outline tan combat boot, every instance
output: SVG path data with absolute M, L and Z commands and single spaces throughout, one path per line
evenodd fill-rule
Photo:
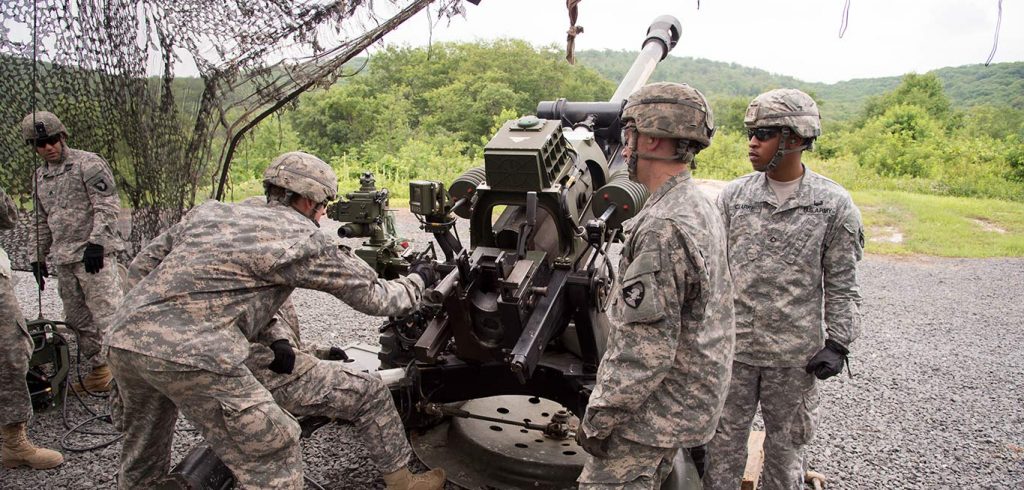
M 110 369 L 106 364 L 94 367 L 92 371 L 84 377 L 81 383 L 76 382 L 72 386 L 75 392 L 81 394 L 87 391 L 91 393 L 102 393 L 110 391 L 113 379 Z
M 427 472 L 418 474 L 413 474 L 407 468 L 403 468 L 395 472 L 383 475 L 388 490 L 443 490 L 446 479 L 444 470 L 440 468 L 436 468 Z
M 10 469 L 22 466 L 28 466 L 34 469 L 46 469 L 53 468 L 63 463 L 64 459 L 61 453 L 48 449 L 36 447 L 27 439 L 26 422 L 2 426 L 3 445 L 0 451 L 0 458 L 4 467 Z

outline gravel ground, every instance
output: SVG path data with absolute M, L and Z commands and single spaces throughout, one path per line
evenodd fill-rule
M 1024 488 L 1024 301 L 1024 259 L 963 260 L 867 256 L 860 272 L 864 295 L 862 338 L 855 344 L 851 364 L 855 377 L 851 380 L 845 374 L 824 383 L 821 426 L 809 452 L 811 467 L 829 476 L 829 488 Z M 307 475 L 328 488 L 382 488 L 384 483 L 350 427 L 333 424 L 302 443 Z M 102 449 L 80 453 L 65 452 L 67 462 L 54 471 L 0 470 L 0 488 L 112 488 L 119 443 Z M 325 294 L 299 290 L 294 296 L 307 340 L 332 345 L 376 341 L 378 320 L 357 313 Z M 37 415 L 30 426 L 31 437 L 43 446 L 56 447 L 65 431 L 60 410 Z M 27 317 L 37 316 L 35 284 L 30 274 L 18 272 L 16 290 Z M 179 422 L 172 463 L 176 463 L 198 439 L 185 422 Z M 62 317 L 54 279 L 41 297 L 44 314 L 52 318 Z M 76 401 L 68 400 L 68 417 L 74 424 L 89 416 Z M 400 213 L 400 233 L 411 236 L 416 226 L 407 213 Z M 74 445 L 90 444 L 100 439 L 72 437 Z M 104 410 L 102 401 L 90 401 L 93 410 Z

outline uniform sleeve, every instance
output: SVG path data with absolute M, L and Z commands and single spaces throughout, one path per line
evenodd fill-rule
M 301 349 L 298 318 L 297 313 L 293 304 L 289 298 L 282 305 L 266 328 L 261 330 L 257 342 L 268 346 L 277 340 L 286 339 L 296 349 Z
M 81 168 L 84 185 L 93 210 L 93 221 L 88 242 L 104 246 L 107 251 L 112 251 L 118 246 L 120 241 L 117 234 L 117 225 L 120 209 L 119 197 L 115 187 L 111 171 L 106 162 L 97 156 L 83 161 Z
M 848 348 L 860 333 L 860 322 L 859 307 L 861 303 L 860 289 L 857 280 L 857 262 L 863 257 L 864 235 L 860 212 L 851 201 L 842 216 L 835 224 L 826 246 L 823 259 L 824 311 L 827 332 L 829 338 Z
M 342 248 L 326 240 L 314 236 L 314 240 L 319 242 L 314 253 L 280 265 L 277 280 L 294 287 L 312 289 L 329 293 L 362 313 L 377 316 L 400 316 L 410 313 L 418 306 L 424 287 L 422 280 L 417 274 L 392 280 L 378 279 L 376 272 L 346 248 Z
M 30 246 L 35 247 L 27 253 L 30 258 L 30 262 L 40 261 L 44 261 L 49 252 L 52 245 L 52 234 L 48 222 L 48 213 L 41 201 L 35 194 L 35 190 L 33 191 L 35 211 L 36 215 L 30 228 Z M 40 169 L 33 175 L 37 183 L 36 188 L 38 188 L 38 181 L 40 178 Z M 37 248 L 39 253 L 39 256 L 37 260 Z
M 12 198 L 0 187 L 0 229 L 12 229 L 16 226 L 18 219 L 18 209 Z
M 129 290 L 155 269 L 172 250 L 183 226 L 182 222 L 179 222 L 150 241 L 136 256 L 132 261 L 128 269 L 127 280 L 127 286 Z
M 686 260 L 680 260 L 666 244 L 668 237 L 658 233 L 648 232 L 638 238 L 632 261 L 624 272 L 614 300 L 611 330 L 607 349 L 600 363 L 597 384 L 591 398 L 583 428 L 589 436 L 605 438 L 615 426 L 629 418 L 632 411 L 644 401 L 661 383 L 674 364 L 680 335 L 681 316 L 681 304 L 686 296 Z

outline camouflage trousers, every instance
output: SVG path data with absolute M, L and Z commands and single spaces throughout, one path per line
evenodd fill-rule
M 9 277 L 0 276 L 0 425 L 7 425 L 28 421 L 33 413 L 29 391 L 26 382 L 26 377 L 33 348 L 33 344 L 26 328 L 25 320 L 18 303 Z
M 729 393 L 715 434 L 708 445 L 706 458 L 707 466 L 703 481 L 705 489 L 732 490 L 739 488 L 747 458 L 747 442 L 756 408 L 760 404 L 766 435 L 764 446 L 765 457 L 762 480 L 764 490 L 803 489 L 803 454 L 805 446 L 812 440 L 817 425 L 819 397 L 817 382 L 814 376 L 805 372 L 804 368 L 779 368 L 757 367 L 734 361 Z
M 93 367 L 107 363 L 100 352 L 102 342 L 111 318 L 123 297 L 120 279 L 117 272 L 117 262 L 113 255 L 106 255 L 104 259 L 104 267 L 94 274 L 86 273 L 84 263 L 80 262 L 54 266 L 58 282 L 58 292 L 63 304 L 66 324 L 78 335 L 78 347 L 83 359 L 90 359 Z
M 125 435 L 120 457 L 118 489 L 152 488 L 168 475 L 175 424 L 180 411 L 198 430 L 217 455 L 234 473 L 238 489 L 303 489 L 303 469 L 299 444 L 300 428 L 295 419 L 277 405 L 270 394 L 246 368 L 240 376 L 225 376 L 111 347 L 108 355 L 110 366 L 117 381 L 122 413 L 119 418 Z
M 674 457 L 679 449 L 654 447 L 641 444 L 622 438 L 613 432 L 607 441 L 608 458 L 589 457 L 578 480 L 580 489 L 609 489 L 648 490 L 659 489 L 672 470 Z
M 349 369 L 342 362 L 318 360 L 313 368 L 291 381 L 270 391 L 278 404 L 295 415 L 323 416 L 353 423 L 367 450 L 382 472 L 387 474 L 405 467 L 410 459 L 412 451 L 391 394 L 379 376 Z

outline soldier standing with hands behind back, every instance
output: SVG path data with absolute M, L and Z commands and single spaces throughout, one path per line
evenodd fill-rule
M 111 171 L 105 160 L 97 154 L 71 148 L 67 144 L 67 129 L 53 113 L 41 111 L 27 115 L 21 122 L 22 136 L 45 162 L 34 174 L 37 221 L 33 223 L 30 255 L 32 269 L 40 289 L 45 288 L 45 278 L 49 276 L 48 266 L 54 267 L 67 324 L 78 336 L 79 351 L 85 359 L 90 359 L 92 370 L 81 383 L 74 386 L 76 391 L 104 392 L 110 390 L 112 376 L 99 349 L 110 320 L 123 296 L 114 254 L 124 246 L 117 232 L 120 203 Z
M 819 398 L 817 383 L 841 372 L 850 345 L 860 333 L 858 308 L 861 300 L 855 268 L 863 253 L 863 232 L 859 211 L 843 187 L 803 166 L 801 156 L 821 132 L 819 111 L 813 99 L 797 89 L 778 89 L 760 95 L 749 104 L 744 121 L 748 129 L 749 157 L 755 172 L 732 181 L 719 196 L 719 205 L 728 229 L 730 265 L 736 289 L 736 352 L 728 398 L 714 438 L 707 448 L 708 468 L 704 478 L 705 488 L 723 490 L 738 489 L 743 474 L 752 417 L 760 403 L 766 434 L 763 485 L 766 490 L 802 488 L 804 479 L 803 452 L 816 430 Z
M 615 289 L 607 349 L 599 366 L 596 385 L 576 435 L 580 444 L 590 455 L 579 478 L 580 488 L 658 489 L 671 470 L 677 451 L 705 444 L 713 434 L 726 394 L 734 342 L 733 290 L 727 263 L 725 229 L 715 206 L 692 182 L 690 170 L 695 155 L 710 144 L 714 129 L 713 116 L 704 96 L 686 84 L 658 83 L 645 86 L 629 97 L 623 111 L 623 142 L 631 179 L 644 185 L 652 194 L 640 212 L 623 226 L 627 235 L 619 265 L 621 279 Z

